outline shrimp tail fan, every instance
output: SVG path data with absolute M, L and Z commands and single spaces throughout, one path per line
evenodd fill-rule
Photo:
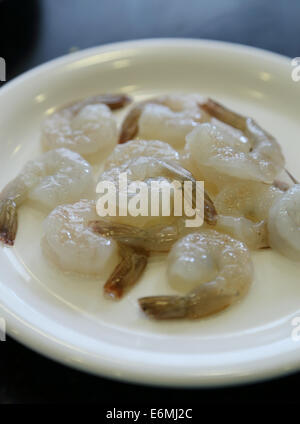
M 18 222 L 17 208 L 16 204 L 13 200 L 9 199 L 5 199 L 0 201 L 0 241 L 7 245 L 13 245 L 15 240 L 17 230 Z
M 139 304 L 144 313 L 150 318 L 153 318 L 158 320 L 171 319 L 185 318 L 187 314 L 187 310 L 186 299 L 180 296 L 149 296 L 138 299 Z

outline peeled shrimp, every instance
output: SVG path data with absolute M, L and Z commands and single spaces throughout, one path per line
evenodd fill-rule
M 104 294 L 114 300 L 121 299 L 129 289 L 136 284 L 143 272 L 148 262 L 148 252 L 141 248 L 125 245 L 119 243 L 119 253 L 121 260 L 114 270 L 105 284 L 104 289 Z
M 225 232 L 247 244 L 250 249 L 257 249 L 269 246 L 267 223 L 270 209 L 275 200 L 283 195 L 284 191 L 274 185 L 270 185 L 252 181 L 242 181 L 225 186 L 214 199 L 214 204 L 218 213 L 218 220 L 216 230 Z
M 136 159 L 142 156 L 150 156 L 159 159 L 173 161 L 178 162 L 180 157 L 178 152 L 174 149 L 168 144 L 164 142 L 157 140 L 131 140 L 124 144 L 119 144 L 115 147 L 113 151 L 105 161 L 105 170 L 120 166 L 123 163 L 136 158 Z
M 173 186 L 172 183 L 174 179 L 180 183 L 187 181 L 191 181 L 194 187 L 196 182 L 192 174 L 177 163 L 169 161 L 163 160 L 148 156 L 143 156 L 136 159 L 132 159 L 124 163 L 118 167 L 114 167 L 102 173 L 99 181 L 108 181 L 114 183 L 114 187 L 118 187 L 119 179 L 120 174 L 126 173 L 128 183 L 138 181 L 144 182 L 149 186 L 148 194 L 150 191 L 151 183 L 155 181 L 161 184 L 161 187 L 165 185 L 169 187 L 171 195 Z M 148 202 L 149 208 L 147 216 L 132 217 L 131 215 L 123 216 L 118 216 L 118 221 L 127 224 L 134 224 L 138 226 L 142 226 L 150 224 L 158 219 L 165 224 L 173 219 L 172 210 L 170 208 L 170 216 L 166 217 L 160 215 L 154 217 L 150 210 L 150 202 Z M 207 193 L 204 193 L 204 220 L 210 224 L 215 224 L 217 218 L 215 209 L 213 204 Z M 128 199 L 131 197 L 129 193 Z
M 42 144 L 46 150 L 64 147 L 77 152 L 83 155 L 90 155 L 108 147 L 113 147 L 117 142 L 117 125 L 110 109 L 116 109 L 124 106 L 129 100 L 128 96 L 118 95 L 104 95 L 92 97 L 86 99 L 61 108 L 44 121 L 42 129 Z
M 259 181 L 271 184 L 284 167 L 284 158 L 282 154 L 281 149 L 275 138 L 262 129 L 253 119 L 241 116 L 210 100 L 202 104 L 202 108 L 207 112 L 219 120 L 233 127 L 242 131 L 247 138 L 248 142 L 247 141 L 231 137 L 219 127 L 218 128 L 211 123 L 205 123 L 196 127 L 186 138 L 186 148 L 190 155 L 200 168 L 204 166 L 212 168 L 219 173 L 243 179 Z
M 104 287 L 104 293 L 114 299 L 120 299 L 128 289 L 132 287 L 138 281 L 146 266 L 151 252 L 168 252 L 181 235 L 184 227 L 177 223 L 168 226 L 158 225 L 145 228 L 139 228 L 135 226 L 117 223 L 110 220 L 97 218 L 97 220 L 89 222 L 89 226 L 95 233 L 118 242 L 121 260 L 107 281 Z
M 185 137 L 193 128 L 199 124 L 210 120 L 209 115 L 202 110 L 198 105 L 204 101 L 202 97 L 196 94 L 188 95 L 166 95 L 144 101 L 133 108 L 129 113 L 123 123 L 119 140 L 119 143 L 123 143 L 133 138 L 137 135 L 142 139 L 158 139 L 167 142 L 177 148 L 183 147 L 185 142 Z
M 119 253 L 122 259 L 113 272 L 107 281 L 104 287 L 105 293 L 114 299 L 120 299 L 128 289 L 135 284 L 146 267 L 150 253 L 155 252 L 169 252 L 176 241 L 185 234 L 187 230 L 180 218 L 178 221 L 166 226 L 160 225 L 153 225 L 145 228 L 141 228 L 131 225 L 122 224 L 105 219 L 98 219 L 89 223 L 90 228 L 97 234 L 115 240 L 119 245 Z
M 90 228 L 96 233 L 118 242 L 119 246 L 119 253 L 121 260 L 107 281 L 104 287 L 104 293 L 113 299 L 119 299 L 138 281 L 146 266 L 148 261 L 148 257 L 151 251 L 158 252 L 167 252 L 178 239 L 180 233 L 179 227 L 172 225 L 166 227 L 160 226 L 153 226 L 146 229 L 139 228 L 134 226 L 121 224 L 98 218 L 97 220 L 89 223 Z
M 194 319 L 199 318 L 216 313 L 226 308 L 242 298 L 247 292 L 252 282 L 253 272 L 250 254 L 246 246 L 241 242 L 236 240 L 225 234 L 219 233 L 213 230 L 209 230 L 199 233 L 189 234 L 178 241 L 173 247 L 168 257 L 168 279 L 175 287 L 188 292 L 186 295 L 152 296 L 140 298 L 139 303 L 146 315 L 157 320 L 168 319 L 181 319 L 185 318 Z
M 89 195 L 93 186 L 93 179 L 91 166 L 78 154 L 67 149 L 61 148 L 44 153 L 40 158 L 28 162 L 19 175 L 4 188 L 0 195 L 0 240 L 9 245 L 13 245 L 15 239 L 17 228 L 17 208 L 27 200 L 34 201 L 37 205 L 49 210 L 60 204 L 67 202 L 73 202 Z
M 90 222 L 97 223 L 99 229 L 98 214 L 97 216 L 95 201 L 82 200 L 74 204 L 61 205 L 54 209 L 49 215 L 44 222 L 44 232 L 41 244 L 44 256 L 63 271 L 96 276 L 103 273 L 105 270 L 115 266 L 114 270 L 104 286 L 104 294 L 113 299 L 120 299 L 138 280 L 147 264 L 148 258 L 148 254 L 144 249 L 117 242 L 106 234 L 101 236 L 100 231 L 96 231 L 90 226 Z
M 98 218 L 94 201 L 85 200 L 81 200 L 74 204 L 61 205 L 55 208 L 48 216 L 45 220 L 43 225 L 44 233 L 42 240 L 42 250 L 46 257 L 63 271 L 74 272 L 85 274 L 99 274 L 103 269 L 116 261 L 118 256 L 118 250 L 117 243 L 112 240 L 95 233 L 88 225 L 89 221 L 94 220 Z
M 176 224 L 165 226 L 162 225 L 150 226 L 146 228 L 141 228 L 131 225 L 122 224 L 98 218 L 96 221 L 91 221 L 89 224 L 93 231 L 106 237 L 111 238 L 125 245 L 142 249 L 148 252 L 168 252 L 176 241 L 179 239 L 181 232 L 181 226 Z
M 280 197 L 276 199 L 270 210 L 268 222 L 269 238 L 271 247 L 279 251 L 279 252 L 293 260 L 300 261 L 300 184 L 296 184 L 287 191 Z

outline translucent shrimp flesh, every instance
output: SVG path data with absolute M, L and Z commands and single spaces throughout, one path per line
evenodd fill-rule
M 117 142 L 118 134 L 116 121 L 110 109 L 117 109 L 124 106 L 129 102 L 129 97 L 122 95 L 100 95 L 98 96 L 90 97 L 86 99 L 63 107 L 48 117 L 44 122 L 42 128 L 42 145 L 47 150 L 63 147 L 77 152 L 84 156 L 90 155 L 114 146 Z
M 246 243 L 249 248 L 254 249 L 269 247 L 268 230 L 267 224 L 268 222 L 269 211 L 275 200 L 283 195 L 283 190 L 275 185 L 270 185 L 252 181 L 241 181 L 225 186 L 214 199 L 214 204 L 218 214 L 217 230 L 227 233 L 236 238 Z
M 268 226 L 270 243 L 271 247 L 293 260 L 298 261 L 300 260 L 300 185 L 296 184 L 287 191 L 273 203 L 269 213 Z
M 53 210 L 44 221 L 43 226 L 42 250 L 45 256 L 60 269 L 66 272 L 72 272 L 81 274 L 96 275 L 102 272 L 105 268 L 115 264 L 118 258 L 118 247 L 116 242 L 111 239 L 102 236 L 94 232 L 88 225 L 89 221 L 94 220 L 98 218 L 94 201 L 86 200 L 82 200 L 73 204 L 60 205 Z
M 64 272 L 86 275 L 99 276 L 113 267 L 113 271 L 103 287 L 104 294 L 111 299 L 120 299 L 138 281 L 148 262 L 148 252 L 142 248 L 115 241 L 106 231 L 102 230 L 96 210 L 95 201 L 87 200 L 82 200 L 74 204 L 60 205 L 53 210 L 44 221 L 44 231 L 41 243 L 43 253 L 46 258 Z M 98 232 L 93 228 L 92 223 L 97 226 Z
M 91 195 L 91 191 L 94 187 L 94 181 L 90 164 L 86 161 L 78 154 L 67 149 L 61 148 L 44 153 L 40 158 L 28 162 L 24 167 L 20 174 L 5 187 L 0 195 L 0 241 L 13 246 L 17 230 L 17 209 L 27 200 L 32 200 L 34 204 L 47 210 L 52 209 L 60 204 L 68 202 L 74 202 Z
M 183 95 L 178 95 L 172 94 L 158 97 L 141 102 L 132 109 L 124 120 L 120 134 L 119 143 L 123 143 L 133 138 L 138 135 L 140 139 L 158 139 L 166 142 L 177 148 L 183 147 L 185 142 L 185 136 L 200 123 L 208 121 L 211 117 L 198 105 L 203 102 L 203 98 L 197 94 Z
M 239 300 L 247 293 L 253 278 L 253 268 L 249 251 L 245 244 L 232 238 L 228 235 L 219 233 L 213 230 L 208 230 L 200 233 L 189 234 L 178 241 L 173 247 L 168 256 L 168 280 L 174 287 L 179 288 L 187 294 L 182 295 L 148 296 L 139 299 L 140 307 L 148 317 L 158 320 L 169 319 L 198 319 L 216 313 L 228 307 Z
M 104 166 L 105 170 L 117 167 L 130 160 L 144 156 L 150 156 L 159 159 L 178 162 L 180 158 L 180 154 L 167 143 L 157 140 L 143 140 L 139 139 L 137 140 L 131 140 L 124 144 L 118 144 L 106 160 Z
M 200 168 L 203 166 L 209 167 L 222 174 L 242 179 L 259 181 L 271 184 L 279 173 L 283 170 L 285 161 L 278 143 L 275 138 L 262 129 L 253 119 L 244 117 L 229 110 L 212 100 L 209 100 L 202 104 L 202 108 L 212 116 L 225 123 L 243 132 L 248 141 L 228 136 L 227 132 L 216 126 L 211 123 L 205 123 L 196 127 L 186 138 L 186 148 L 190 155 Z

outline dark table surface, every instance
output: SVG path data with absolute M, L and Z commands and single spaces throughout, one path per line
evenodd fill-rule
M 6 59 L 8 80 L 33 67 L 68 52 L 73 48 L 81 49 L 110 42 L 133 39 L 159 37 L 181 37 L 206 38 L 234 42 L 259 47 L 293 57 L 300 57 L 300 0 L 294 0 L 81 0 L 0 0 L 0 56 Z M 92 402 L 115 406 L 127 405 L 162 406 L 178 407 L 182 405 L 221 402 L 260 403 L 299 402 L 300 373 L 267 382 L 231 388 L 203 390 L 162 389 L 122 383 L 92 376 L 68 368 L 41 356 L 9 338 L 6 342 L 0 342 L 0 403 Z

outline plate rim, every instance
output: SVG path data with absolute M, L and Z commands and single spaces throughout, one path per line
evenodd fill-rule
M 223 387 L 261 381 L 293 373 L 300 370 L 300 360 L 295 351 L 289 352 L 289 367 L 286 363 L 269 365 L 262 370 L 258 368 L 256 372 L 232 372 L 216 377 L 198 376 L 195 380 L 194 376 L 160 376 L 156 374 L 151 374 L 151 369 L 146 372 L 140 368 L 134 372 L 130 367 L 127 372 L 123 370 L 116 374 L 112 373 L 113 369 L 101 364 L 99 361 L 92 361 L 88 352 L 82 354 L 84 360 L 80 363 L 70 362 L 70 357 L 73 351 L 72 346 L 64 347 L 58 340 L 52 341 L 47 334 L 40 334 L 39 327 L 34 328 L 28 323 L 24 321 L 12 311 L 8 310 L 0 302 L 0 311 L 7 324 L 7 333 L 19 342 L 48 358 L 80 370 L 112 379 L 141 384 L 178 387 Z M 23 73 L 5 84 L 0 90 L 0 96 L 14 89 L 25 81 L 47 70 L 59 67 L 96 54 L 100 54 L 109 51 L 133 47 L 137 48 L 146 47 L 164 47 L 168 46 L 181 47 L 185 45 L 214 48 L 252 54 L 254 58 L 258 56 L 267 59 L 272 60 L 278 63 L 287 64 L 292 58 L 277 53 L 258 48 L 237 43 L 205 39 L 183 38 L 172 38 L 156 38 L 132 40 L 106 44 L 92 47 L 73 53 L 66 54 L 46 62 Z
M 267 56 L 271 59 L 283 61 L 291 60 L 291 57 L 275 52 L 252 46 L 239 43 L 208 39 L 187 38 L 173 37 L 163 37 L 159 38 L 151 38 L 114 42 L 96 46 L 94 46 L 74 52 L 64 54 L 42 63 L 20 74 L 4 84 L 0 89 L 1 94 L 12 88 L 24 79 L 33 76 L 46 68 L 56 67 L 70 61 L 71 63 L 73 57 L 75 61 L 81 58 L 91 56 L 94 52 L 113 50 L 118 50 L 123 47 L 132 45 L 139 46 L 139 44 L 148 46 L 157 45 L 162 47 L 162 43 L 172 45 L 175 47 L 180 47 L 185 44 L 192 44 L 201 46 L 210 45 L 211 47 L 227 49 L 226 48 L 243 51 L 244 54 L 246 50 L 252 53 L 256 56 L 258 54 L 264 57 Z

